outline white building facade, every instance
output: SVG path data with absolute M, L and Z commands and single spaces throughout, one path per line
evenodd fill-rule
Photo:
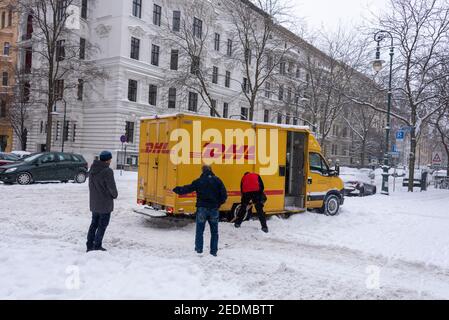
M 168 79 L 175 77 L 177 71 L 173 70 L 173 50 L 178 49 L 164 38 L 163 31 L 165 20 L 174 24 L 179 14 L 183 18 L 182 8 L 187 4 L 183 0 L 88 0 L 81 1 L 79 37 L 100 48 L 95 55 L 86 52 L 87 59 L 93 60 L 97 66 L 102 67 L 107 77 L 64 93 L 64 100 L 56 103 L 53 124 L 52 151 L 60 151 L 64 143 L 64 151 L 82 154 L 89 163 L 103 150 L 111 150 L 114 155 L 114 165 L 128 164 L 136 166 L 139 148 L 139 118 L 169 113 L 192 112 L 210 115 L 210 109 L 199 96 L 185 88 L 168 86 Z M 213 14 L 217 15 L 216 25 L 208 26 L 204 25 L 208 19 L 204 17 L 197 17 L 208 31 L 208 41 L 205 63 L 210 65 L 212 71 L 209 88 L 219 114 L 228 117 L 247 116 L 249 105 L 242 92 L 244 74 L 241 66 L 235 64 L 227 54 L 231 37 L 226 17 L 220 7 L 220 1 L 213 1 L 216 9 Z M 304 125 L 296 116 L 301 102 L 285 103 L 285 100 L 294 101 L 294 86 L 288 87 L 292 80 L 300 83 L 305 82 L 307 76 L 300 64 L 301 48 L 289 56 L 284 66 L 285 88 L 282 84 L 282 98 L 279 84 L 273 84 L 261 91 L 259 107 L 255 113 L 254 120 Z M 30 115 L 27 147 L 30 152 L 45 151 L 47 110 L 44 105 L 36 105 Z M 22 47 L 26 47 L 27 32 L 26 17 L 21 30 Z M 125 144 L 121 144 L 120 137 L 125 135 L 129 141 Z M 21 63 L 26 64 L 29 59 L 22 53 Z M 82 79 L 71 79 L 70 81 L 82 81 Z M 33 69 L 40 66 L 33 64 Z

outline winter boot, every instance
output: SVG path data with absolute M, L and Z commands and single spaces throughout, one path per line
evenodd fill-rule
M 106 252 L 107 250 L 105 248 L 101 247 L 93 249 L 96 251 L 102 251 Z
M 268 233 L 268 227 L 263 227 L 262 230 L 263 232 Z

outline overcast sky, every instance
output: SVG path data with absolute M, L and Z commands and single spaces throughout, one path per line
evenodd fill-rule
M 389 0 L 293 0 L 290 2 L 295 4 L 296 15 L 305 19 L 306 22 L 309 29 L 319 29 L 323 24 L 325 28 L 332 28 L 338 25 L 340 20 L 344 25 L 359 24 L 366 18 L 372 17 L 370 11 L 377 12 L 383 9 L 388 1 Z

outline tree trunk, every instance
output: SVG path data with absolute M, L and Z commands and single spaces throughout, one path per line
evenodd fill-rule
M 411 132 L 410 149 L 409 171 L 409 179 L 408 192 L 413 192 L 414 181 L 415 173 L 414 175 L 416 156 L 416 136 L 415 129 L 412 128 Z
M 364 140 L 362 143 L 361 151 L 361 155 L 360 160 L 362 161 L 360 162 L 361 164 L 362 169 L 365 165 L 365 159 L 366 147 L 366 143 Z

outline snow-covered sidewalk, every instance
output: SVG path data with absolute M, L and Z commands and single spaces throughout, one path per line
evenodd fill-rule
M 258 221 L 247 222 L 238 230 L 228 223 L 220 224 L 220 250 L 217 258 L 206 255 L 199 257 L 193 252 L 194 224 L 178 228 L 162 228 L 133 213 L 137 176 L 133 173 L 125 173 L 122 177 L 116 172 L 120 196 L 104 241 L 108 253 L 85 253 L 85 239 L 90 220 L 88 208 L 88 186 L 72 184 L 46 184 L 27 186 L 7 186 L 0 183 L 0 299 L 256 299 L 342 299 L 449 298 L 449 191 L 439 190 L 410 194 L 399 190 L 388 198 L 380 195 L 364 198 L 347 198 L 340 216 L 328 217 L 314 213 L 295 215 L 288 219 L 273 218 L 269 220 L 270 234 L 261 233 Z

